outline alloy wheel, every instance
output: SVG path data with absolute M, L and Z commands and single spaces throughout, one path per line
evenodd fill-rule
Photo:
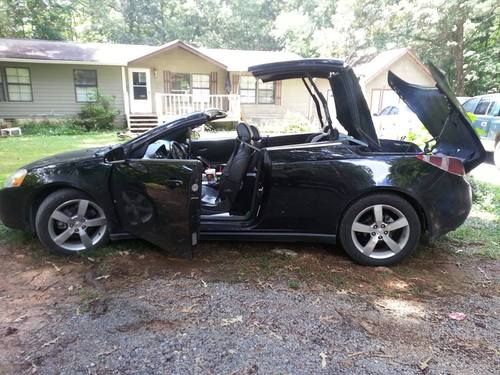
M 49 217 L 48 224 L 48 232 L 53 242 L 65 250 L 77 252 L 90 249 L 102 239 L 106 232 L 107 226 L 107 221 L 103 210 L 95 203 L 86 199 L 74 199 L 63 203 L 56 208 Z
M 352 239 L 357 250 L 366 256 L 375 259 L 386 259 L 391 257 L 400 252 L 406 245 L 409 239 L 410 233 L 410 226 L 407 218 L 401 211 L 391 205 L 383 204 L 378 204 L 365 207 L 355 218 L 351 227 L 351 233 Z

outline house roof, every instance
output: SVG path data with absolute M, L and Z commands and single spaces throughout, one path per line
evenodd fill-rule
M 294 53 L 282 51 L 268 51 L 246 50 L 218 49 L 202 48 L 198 48 L 198 50 L 216 60 L 224 63 L 229 71 L 247 71 L 249 66 L 257 65 L 282 61 L 296 60 L 301 58 L 301 56 Z
M 354 70 L 358 76 L 366 82 L 370 81 L 389 68 L 393 64 L 405 55 L 409 55 L 425 72 L 430 75 L 430 73 L 427 68 L 414 54 L 409 48 L 400 48 L 381 52 L 374 56 L 373 55 L 360 59 L 352 64 Z
M 28 39 L 0 39 L 0 60 L 35 60 L 40 62 L 55 63 L 80 63 L 100 65 L 126 65 L 127 61 L 131 60 L 148 53 L 149 53 L 158 47 L 143 45 L 111 44 L 103 43 L 82 43 L 59 41 L 52 41 Z
M 247 71 L 249 66 L 280 61 L 293 60 L 301 57 L 297 54 L 281 51 L 264 51 L 242 50 L 198 48 L 178 40 L 173 41 L 160 46 L 103 43 L 82 43 L 59 41 L 52 41 L 28 39 L 0 39 L 0 61 L 26 61 L 50 63 L 77 63 L 99 65 L 111 65 L 126 66 L 129 62 L 141 60 L 177 47 L 187 50 L 229 71 Z

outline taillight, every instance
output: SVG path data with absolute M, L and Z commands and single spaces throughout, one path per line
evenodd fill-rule
M 433 165 L 434 166 L 447 172 L 460 176 L 464 176 L 465 172 L 464 167 L 461 160 L 457 158 L 443 155 L 431 155 L 419 154 L 415 157 L 418 159 Z

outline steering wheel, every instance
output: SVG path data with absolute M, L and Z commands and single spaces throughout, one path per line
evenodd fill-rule
M 181 143 L 176 141 L 172 141 L 170 147 L 169 159 L 187 159 L 188 157 L 188 152 L 186 148 Z

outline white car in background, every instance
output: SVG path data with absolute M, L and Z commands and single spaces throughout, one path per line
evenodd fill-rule
M 407 138 L 410 132 L 414 132 L 422 125 L 418 117 L 403 103 L 396 105 L 391 105 L 384 108 L 378 113 L 373 115 L 373 121 L 379 138 L 385 139 L 402 140 Z

